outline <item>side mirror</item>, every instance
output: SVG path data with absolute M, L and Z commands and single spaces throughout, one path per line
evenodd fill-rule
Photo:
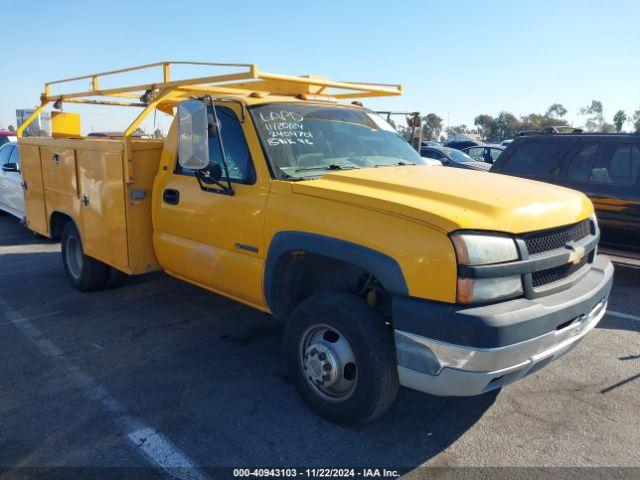
M 180 103 L 177 110 L 179 125 L 179 146 L 178 157 L 180 166 L 187 169 L 198 170 L 205 168 L 209 163 L 208 132 L 207 108 L 204 102 L 197 100 L 188 100 Z
M 222 167 L 218 163 L 212 162 L 208 164 L 208 166 L 202 169 L 197 170 L 196 174 L 201 181 L 206 184 L 215 184 L 219 185 L 219 183 L 222 177 Z
M 11 163 L 7 163 L 2 166 L 2 170 L 5 172 L 18 172 L 18 166 L 16 163 L 10 162 Z

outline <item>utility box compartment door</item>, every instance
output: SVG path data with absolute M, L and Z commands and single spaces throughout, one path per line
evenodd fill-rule
M 81 232 L 84 250 L 86 254 L 124 271 L 128 271 L 128 259 L 124 185 L 123 180 L 122 151 L 110 151 L 87 149 L 77 149 L 77 156 L 79 183 L 80 214 Z
M 40 147 L 43 176 L 47 191 L 68 195 L 78 195 L 78 190 L 76 172 L 76 165 L 75 150 L 72 148 L 59 148 L 47 146 Z
M 36 145 L 24 145 L 19 143 L 19 156 L 21 164 L 21 173 L 25 187 L 24 193 L 25 201 L 25 217 L 27 227 L 32 230 L 45 236 L 49 236 L 49 228 L 46 211 L 43 179 L 42 174 L 40 154 L 40 147 Z

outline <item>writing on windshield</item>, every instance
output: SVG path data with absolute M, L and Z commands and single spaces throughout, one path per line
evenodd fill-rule
M 378 167 L 392 165 L 425 164 L 424 160 L 382 119 L 360 108 L 334 106 L 279 103 L 255 107 L 251 110 L 253 119 L 276 178 L 304 179 L 319 176 L 329 170 Z

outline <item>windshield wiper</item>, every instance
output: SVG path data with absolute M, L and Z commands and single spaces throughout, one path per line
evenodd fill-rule
M 346 165 L 332 164 L 331 165 L 325 166 L 308 167 L 296 169 L 294 172 L 310 171 L 315 170 L 336 170 L 355 169 L 360 167 Z
M 413 166 L 417 165 L 416 163 L 399 161 L 401 162 L 399 162 L 390 164 L 379 164 L 373 166 L 375 167 L 396 166 Z

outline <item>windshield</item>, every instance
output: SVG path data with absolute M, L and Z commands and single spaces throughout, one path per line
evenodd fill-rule
M 453 161 L 465 163 L 466 162 L 473 162 L 478 161 L 461 151 L 453 149 L 451 149 L 447 154 Z
M 394 165 L 425 165 L 426 163 L 410 145 L 385 121 L 377 115 L 357 108 L 317 105 L 304 105 L 281 103 L 258 106 L 251 109 L 251 114 L 276 178 L 285 179 L 305 179 L 319 176 L 330 170 L 379 167 Z

